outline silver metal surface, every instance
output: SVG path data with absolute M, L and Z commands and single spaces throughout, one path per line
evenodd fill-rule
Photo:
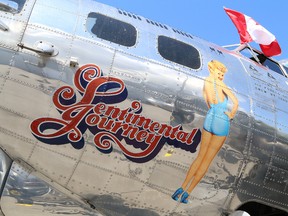
M 249 214 L 243 211 L 237 211 L 233 213 L 229 216 L 251 216 Z
M 1 209 L 5 215 L 43 215 L 83 215 L 87 216 L 102 215 L 89 207 L 89 205 L 80 200 L 73 198 L 73 194 L 63 188 L 58 186 L 52 181 L 44 177 L 40 178 L 38 173 L 26 165 L 20 162 L 21 163 L 14 162 L 9 173 L 8 179 L 1 197 Z
M 0 20 L 0 29 L 3 31 L 8 31 L 9 29 L 9 28 L 4 22 Z
M 9 27 L 9 31 L 0 31 L 0 43 L 1 47 L 17 50 L 18 49 L 17 44 L 20 43 L 25 29 L 28 22 L 29 17 L 35 1 L 34 0 L 30 0 L 22 1 L 18 0 L 18 5 L 21 10 L 18 11 L 18 13 L 14 14 L 14 12 L 8 12 L 4 10 L 0 10 L 0 20 L 4 23 Z M 0 2 L 4 3 L 5 5 L 6 0 L 1 0 Z M 10 3 L 11 2 L 15 5 L 15 1 L 7 1 Z
M 0 192 L 2 193 L 4 186 L 6 182 L 7 175 L 11 166 L 12 162 L 12 161 L 5 152 L 1 149 L 0 150 Z
M 43 41 L 37 41 L 34 45 L 33 47 L 28 47 L 21 43 L 17 45 L 22 49 L 26 49 L 35 52 L 40 55 L 45 57 L 49 57 L 56 56 L 58 53 L 58 51 L 54 49 L 54 45 Z
M 14 162 L 1 201 L 1 207 L 6 215 L 15 215 L 17 211 L 24 215 L 68 215 L 98 215 L 95 211 L 89 208 L 80 200 L 85 200 L 94 208 L 105 215 L 205 215 L 214 216 L 235 211 L 239 206 L 250 201 L 255 201 L 287 211 L 288 207 L 287 198 L 288 193 L 287 180 L 288 117 L 287 82 L 286 78 L 251 60 L 196 37 L 179 33 L 168 26 L 166 28 L 151 24 L 144 17 L 134 18 L 114 8 L 89 0 L 27 0 L 19 14 L 10 14 L 0 10 L 0 20 L 9 27 L 9 31 L 0 31 L 0 146 L 15 160 L 25 161 L 28 165 Z M 194 152 L 184 150 L 172 142 L 166 142 L 154 158 L 143 163 L 136 163 L 125 157 L 119 145 L 113 145 L 113 151 L 109 153 L 101 152 L 95 146 L 93 133 L 87 129 L 83 135 L 83 148 L 77 149 L 70 144 L 53 143 L 49 145 L 31 133 L 31 122 L 43 117 L 57 119 L 62 119 L 61 113 L 55 108 L 54 93 L 63 86 L 70 86 L 75 92 L 75 103 L 82 99 L 83 94 L 76 91 L 74 78 L 77 70 L 85 64 L 94 64 L 100 67 L 103 77 L 106 81 L 116 78 L 123 80 L 128 93 L 126 100 L 109 104 L 123 110 L 128 109 L 135 100 L 141 103 L 141 116 L 156 122 L 173 126 L 181 125 L 184 132 L 190 132 L 195 128 L 201 130 L 208 109 L 203 97 L 203 87 L 205 78 L 209 75 L 208 64 L 212 60 L 217 60 L 223 63 L 228 69 L 224 82 L 238 98 L 239 106 L 237 113 L 231 124 L 230 134 L 203 179 L 191 194 L 187 205 L 172 200 L 171 195 L 181 185 L 191 164 L 196 157 L 199 150 L 199 145 Z M 137 38 L 136 45 L 128 48 L 93 36 L 86 28 L 87 15 L 91 12 L 97 12 L 131 24 L 137 29 Z M 159 54 L 157 47 L 157 39 L 159 35 L 164 35 L 194 46 L 200 53 L 201 68 L 196 70 L 168 61 Z M 40 40 L 52 46 L 58 55 L 41 56 L 34 50 Z M 129 151 L 141 152 L 141 148 L 122 142 Z M 19 42 L 31 49 L 19 49 Z M 106 101 L 103 96 L 100 102 Z M 49 45 L 47 50 L 52 53 Z

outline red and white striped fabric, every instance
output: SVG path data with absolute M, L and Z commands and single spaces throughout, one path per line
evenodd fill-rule
M 274 35 L 250 17 L 237 11 L 226 8 L 224 8 L 224 9 L 236 27 L 239 33 L 240 37 L 240 41 L 242 44 L 254 41 L 259 44 L 262 51 L 266 56 L 273 56 L 281 54 L 281 48 Z

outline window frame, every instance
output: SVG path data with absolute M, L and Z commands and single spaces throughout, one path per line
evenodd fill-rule
M 261 65 L 274 72 L 285 77 L 287 77 L 286 71 L 282 68 L 281 64 L 280 64 L 276 61 L 264 55 L 264 54 L 257 50 L 251 47 L 246 45 L 247 46 L 242 47 L 237 51 L 242 55 L 256 63 Z M 270 67 L 269 68 L 269 64 L 265 63 L 267 61 L 273 64 L 279 69 L 278 71 L 274 70 Z M 248 56 L 243 54 L 245 50 L 249 50 L 251 57 Z
M 108 42 L 112 43 L 129 48 L 134 47 L 136 46 L 138 37 L 138 32 L 135 26 L 129 23 L 97 12 L 90 12 L 87 17 L 86 25 L 86 29 L 92 36 Z M 115 36 L 120 34 L 113 33 L 115 34 L 108 34 L 110 33 L 109 28 L 113 27 L 117 26 L 119 31 L 120 30 L 122 30 L 121 35 L 122 36 L 115 37 Z M 97 32 L 97 27 L 96 28 L 97 23 L 92 24 L 93 19 L 97 20 L 98 19 L 102 21 L 102 22 L 98 27 L 102 27 L 101 31 Z M 114 23 L 110 27 L 107 23 Z M 128 31 L 127 35 L 125 35 L 125 31 Z M 133 35 L 128 33 L 132 31 Z M 93 28 L 95 28 L 95 30 L 93 33 Z M 124 28 L 120 29 L 120 27 Z M 132 41 L 131 43 L 131 39 L 133 39 Z M 111 37 L 114 36 L 114 38 Z M 102 30 L 104 29 L 105 31 Z

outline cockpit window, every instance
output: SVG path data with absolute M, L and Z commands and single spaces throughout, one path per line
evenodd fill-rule
M 283 73 L 278 63 L 275 62 L 267 58 L 263 61 L 263 62 L 262 64 L 271 70 L 272 70 L 277 73 L 283 75 Z
M 135 27 L 130 24 L 121 21 L 101 14 L 92 12 L 88 16 L 87 22 L 86 25 L 88 31 L 99 38 L 118 44 L 123 46 L 130 47 L 134 46 L 136 44 L 137 32 Z
M 0 10 L 3 11 L 8 12 L 13 14 L 20 13 L 26 1 L 27 0 L 0 0 Z
M 263 54 L 251 49 L 248 47 L 247 47 L 239 52 L 243 55 L 258 63 L 263 65 L 277 73 L 283 75 L 283 72 L 280 67 L 278 63 L 270 59 Z
M 158 39 L 158 50 L 161 56 L 166 59 L 168 60 L 184 66 L 188 67 L 192 69 L 199 69 L 201 65 L 200 59 L 200 55 L 197 49 L 194 47 L 190 45 L 174 39 L 164 36 L 159 36 Z

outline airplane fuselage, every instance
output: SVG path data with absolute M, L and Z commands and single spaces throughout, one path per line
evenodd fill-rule
M 236 52 L 228 50 L 192 35 L 137 15 L 92 1 L 23 0 L 18 2 L 18 10 L 0 9 L 0 20 L 2 24 L 0 31 L 0 146 L 3 152 L 2 162 L 7 168 L 3 169 L 1 207 L 4 214 L 15 215 L 14 211 L 27 215 L 39 210 L 54 215 L 60 207 L 68 214 L 75 206 L 74 214 L 95 215 L 99 212 L 105 215 L 223 215 L 233 212 L 246 203 L 256 203 L 287 211 L 287 142 L 288 138 L 287 91 L 287 75 L 284 67 L 268 59 L 275 68 L 270 69 Z M 200 182 L 190 194 L 187 204 L 177 202 L 170 197 L 184 180 L 193 161 L 197 158 L 203 142 L 203 135 L 208 131 L 212 136 L 225 137 L 223 144 Z M 233 118 L 227 117 L 229 123 L 228 134 L 218 134 L 204 127 L 210 109 L 226 97 L 227 101 L 226 113 L 230 112 L 237 102 L 237 109 Z M 212 73 L 208 66 L 211 61 L 220 62 L 227 68 L 224 79 L 220 82 Z M 214 102 L 207 103 L 204 87 L 211 80 L 212 90 L 208 96 L 214 97 Z M 30 208 L 17 204 L 26 203 L 28 199 Z

